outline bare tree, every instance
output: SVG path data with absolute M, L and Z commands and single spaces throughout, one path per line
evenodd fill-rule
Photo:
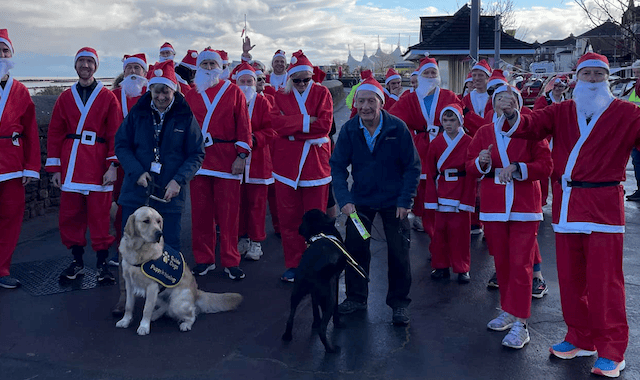
M 386 53 L 382 53 L 382 54 L 376 56 L 377 59 L 374 60 L 374 72 L 384 74 L 386 69 L 393 66 L 396 62 L 396 61 L 395 57 L 391 55 Z
M 491 16 L 500 15 L 502 25 L 504 30 L 511 29 L 518 29 L 519 26 L 516 21 L 514 5 L 514 0 L 495 0 L 492 2 L 485 2 L 481 10 L 481 14 Z

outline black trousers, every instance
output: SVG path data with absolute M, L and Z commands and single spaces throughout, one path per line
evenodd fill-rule
M 410 226 L 408 218 L 401 220 L 396 217 L 396 207 L 377 209 L 356 205 L 356 209 L 361 216 L 361 220 L 369 232 L 371 232 L 372 223 L 377 213 L 381 216 L 388 247 L 388 281 L 389 285 L 386 302 L 390 307 L 407 307 L 411 300 L 408 296 L 411 284 L 411 274 L 409 254 L 410 242 Z M 348 219 L 346 230 L 346 239 L 345 244 L 348 251 L 361 266 L 369 273 L 371 257 L 370 246 L 371 239 L 363 240 L 352 222 Z M 347 299 L 357 302 L 366 302 L 368 297 L 368 282 L 348 265 L 345 274 L 346 291 Z

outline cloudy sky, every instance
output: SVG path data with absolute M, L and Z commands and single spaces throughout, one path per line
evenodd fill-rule
M 281 48 L 288 54 L 302 48 L 314 64 L 328 64 L 335 59 L 346 60 L 349 46 L 355 59 L 361 59 L 365 43 L 368 55 L 375 52 L 379 35 L 383 51 L 389 52 L 397 45 L 399 37 L 403 52 L 409 42 L 413 44 L 418 42 L 419 16 L 451 15 L 465 3 L 441 0 L 421 1 L 371 0 L 298 0 L 294 1 L 278 0 L 24 0 L 18 1 L 2 0 L 3 23 L 0 28 L 7 28 L 16 51 L 14 76 L 47 77 L 56 76 L 65 77 L 74 76 L 72 58 L 81 46 L 91 46 L 98 50 L 101 60 L 98 76 L 115 76 L 122 68 L 120 60 L 125 53 L 146 52 L 149 61 L 156 61 L 159 45 L 170 40 L 181 59 L 188 49 L 200 50 L 207 46 L 228 51 L 231 59 L 239 59 L 241 52 L 241 34 L 246 13 L 248 33 L 256 47 L 252 52 L 255 58 L 268 62 L 276 49 Z M 536 0 L 533 7 L 531 1 L 515 0 L 517 22 L 527 34 L 523 38 L 529 42 L 566 38 L 570 33 L 579 34 L 591 28 L 578 5 L 571 0 Z

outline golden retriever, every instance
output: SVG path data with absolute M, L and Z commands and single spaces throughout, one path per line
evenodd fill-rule
M 165 255 L 164 242 L 162 235 L 163 223 L 162 217 L 155 209 L 148 207 L 140 207 L 128 218 L 119 247 L 122 257 L 122 267 L 126 288 L 126 301 L 124 317 L 115 324 L 120 328 L 126 328 L 130 325 L 135 302 L 135 296 L 141 296 L 145 298 L 143 316 L 137 331 L 138 335 L 147 335 L 150 331 L 150 322 L 156 320 L 165 314 L 177 320 L 181 331 L 190 331 L 198 313 L 213 313 L 235 309 L 242 302 L 242 295 L 235 293 L 226 293 L 220 294 L 210 293 L 197 289 L 197 284 L 187 265 L 183 262 L 182 278 L 177 284 L 165 288 L 160 283 L 144 274 L 141 265 L 152 260 L 159 259 Z

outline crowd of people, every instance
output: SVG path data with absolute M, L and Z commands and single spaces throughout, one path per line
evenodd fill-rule
M 486 325 L 490 330 L 508 331 L 501 344 L 518 350 L 531 341 L 526 320 L 531 316 L 531 297 L 541 298 L 548 290 L 541 272 L 541 256 L 536 237 L 549 184 L 553 193 L 552 213 L 562 308 L 568 331 L 563 341 L 549 350 L 562 360 L 598 354 L 592 373 L 616 378 L 625 366 L 624 354 L 628 341 L 622 256 L 624 226 L 623 187 L 625 168 L 631 149 L 640 145 L 640 109 L 633 104 L 614 98 L 608 86 L 609 66 L 606 57 L 588 52 L 578 61 L 573 99 L 564 101 L 567 77 L 556 78 L 552 90 L 539 98 L 532 112 L 502 72 L 482 60 L 472 65 L 462 95 L 440 87 L 439 65 L 434 58 L 424 57 L 411 77 L 411 90 L 403 91 L 400 75 L 390 67 L 383 86 L 366 70 L 348 98 L 353 117 L 342 126 L 334 147 L 333 97 L 321 83 L 325 75 L 300 50 L 288 56 L 278 49 L 271 60 L 271 73 L 249 54 L 253 47 L 247 37 L 243 42 L 241 64 L 231 68 L 226 52 L 208 47 L 199 52 L 190 49 L 179 63 L 171 43 L 162 44 L 156 63 L 149 65 L 143 53 L 123 56 L 123 73 L 111 91 L 93 77 L 100 64 L 95 48 L 81 47 L 73 60 L 79 81 L 60 95 L 54 107 L 48 131 L 46 169 L 53 185 L 61 190 L 59 221 L 60 238 L 74 258 L 60 278 L 72 281 L 85 272 L 84 255 L 87 227 L 97 259 L 97 280 L 103 284 L 116 281 L 107 263 L 109 249 L 121 236 L 126 221 L 139 206 L 150 205 L 164 217 L 164 243 L 180 250 L 181 218 L 190 186 L 194 274 L 203 276 L 216 268 L 216 241 L 219 237 L 221 266 L 232 281 L 245 278 L 240 259 L 260 260 L 265 233 L 266 209 L 268 204 L 276 233 L 282 238 L 285 268 L 280 280 L 293 283 L 306 243 L 297 231 L 304 213 L 315 208 L 336 216 L 336 207 L 348 217 L 345 246 L 368 273 L 371 257 L 368 240 L 360 227 L 370 231 L 375 215 L 381 216 L 388 247 L 388 303 L 394 325 L 409 324 L 411 273 L 409 254 L 411 222 L 430 236 L 431 276 L 436 282 L 450 278 L 452 268 L 460 284 L 470 283 L 470 235 L 482 230 L 497 270 L 488 285 L 500 288 L 501 312 Z M 40 176 L 40 149 L 34 105 L 26 88 L 11 76 L 14 50 L 6 28 L 0 31 L 0 229 L 0 286 L 13 289 L 20 284 L 8 271 L 18 238 L 25 206 L 24 185 Z M 367 309 L 368 283 L 354 269 L 346 268 L 346 297 L 337 310 L 344 314 Z M 117 202 L 116 237 L 109 234 L 111 203 Z M 124 281 L 120 281 L 120 299 L 113 313 L 122 314 L 125 300 Z

